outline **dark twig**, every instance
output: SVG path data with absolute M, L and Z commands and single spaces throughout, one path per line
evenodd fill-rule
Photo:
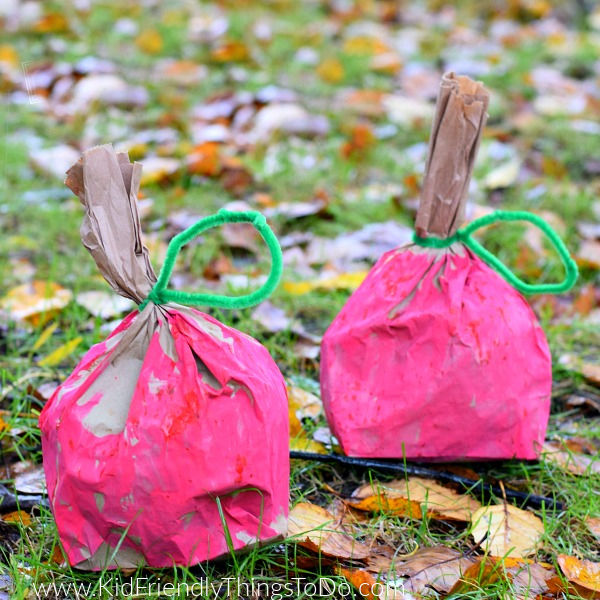
M 437 470 L 417 465 L 379 459 L 370 459 L 351 457 L 335 454 L 321 454 L 299 451 L 290 451 L 290 457 L 294 459 L 309 460 L 327 463 L 335 463 L 357 468 L 370 469 L 429 478 L 442 482 L 457 484 L 468 490 L 479 494 L 486 499 L 492 496 L 503 497 L 503 491 L 501 487 L 487 483 L 482 480 L 474 480 L 447 472 Z M 517 491 L 505 488 L 506 497 L 517 501 L 521 504 L 536 509 L 556 510 L 561 511 L 565 508 L 563 503 L 552 498 Z

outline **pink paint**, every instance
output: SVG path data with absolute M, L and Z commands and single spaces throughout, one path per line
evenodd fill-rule
M 384 254 L 327 330 L 322 343 L 321 387 L 326 416 L 345 453 L 352 456 L 446 460 L 467 459 L 536 458 L 546 430 L 549 414 L 551 386 L 551 358 L 545 335 L 527 301 L 501 277 L 461 245 L 446 250 L 425 250 L 408 246 Z
M 194 564 L 229 552 L 217 503 L 219 498 L 234 549 L 280 536 L 286 529 L 289 478 L 287 397 L 284 379 L 266 349 L 254 339 L 198 311 L 169 305 L 158 307 L 151 304 L 142 313 L 132 312 L 108 339 L 90 349 L 67 380 L 56 391 L 40 415 L 45 470 L 52 509 L 63 546 L 72 565 L 94 569 L 141 564 L 157 567 Z M 125 391 L 132 385 L 129 405 L 99 404 L 111 399 L 108 395 Z M 119 552 L 114 551 L 122 538 Z

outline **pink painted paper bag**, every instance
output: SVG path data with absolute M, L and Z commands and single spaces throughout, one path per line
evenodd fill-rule
M 125 154 L 116 154 L 110 145 L 89 149 L 69 171 L 66 182 L 87 209 L 80 236 L 113 290 L 143 306 L 129 315 L 106 340 L 92 347 L 44 407 L 40 419 L 47 488 L 61 541 L 71 565 L 94 570 L 114 567 L 190 565 L 260 542 L 273 539 L 285 534 L 289 495 L 288 416 L 286 389 L 281 373 L 265 348 L 256 340 L 195 309 L 174 303 L 191 295 L 160 288 L 141 239 L 136 197 L 142 165 L 130 163 Z M 272 249 L 273 269 L 265 293 L 276 285 L 281 273 L 280 252 L 274 236 L 259 213 L 222 213 L 206 219 L 173 239 L 159 280 L 168 280 L 172 262 L 163 277 L 167 261 L 193 234 L 224 221 L 246 221 L 254 224 Z M 248 306 L 261 295 L 256 293 L 241 298 Z M 225 307 L 238 300 L 215 296 Z
M 443 78 L 432 130 L 427 167 L 417 220 L 415 241 L 383 255 L 328 328 L 322 341 L 321 387 L 325 411 L 332 430 L 348 456 L 435 460 L 536 458 L 544 440 L 549 414 L 552 379 L 551 358 L 546 338 L 537 318 L 521 293 L 481 259 L 480 255 L 508 278 L 517 279 L 470 236 L 469 227 L 459 231 L 465 198 L 486 114 L 488 94 L 481 84 L 450 74 Z M 472 230 L 496 220 L 529 220 L 546 232 L 561 254 L 569 275 L 565 283 L 534 286 L 513 280 L 523 291 L 563 291 L 573 285 L 577 270 L 567 251 L 547 225 L 528 213 L 496 213 L 473 224 Z

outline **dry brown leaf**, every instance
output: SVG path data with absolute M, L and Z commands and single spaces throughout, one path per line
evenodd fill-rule
M 544 529 L 542 521 L 534 514 L 509 504 L 501 504 L 482 507 L 471 516 L 472 529 L 471 533 L 476 543 L 481 543 L 482 548 L 492 556 L 499 557 L 510 556 L 514 558 L 526 557 L 534 553 L 538 548 Z
M 584 362 L 581 367 L 581 372 L 586 379 L 591 383 L 597 386 L 600 386 L 600 364 Z
M 595 473 L 600 473 L 600 461 L 597 456 L 590 456 L 576 452 L 570 451 L 564 444 L 556 442 L 545 442 L 542 451 L 542 456 L 547 460 L 557 465 L 563 469 L 577 475 L 589 475 Z
M 415 477 L 411 477 L 406 480 L 396 480 L 384 483 L 365 484 L 354 492 L 352 500 L 357 499 L 361 502 L 351 505 L 363 510 L 387 510 L 396 514 L 401 514 L 420 518 L 422 510 L 415 510 L 416 506 L 427 511 L 427 515 L 433 518 L 439 518 L 448 520 L 469 521 L 473 512 L 477 511 L 482 506 L 478 501 L 467 495 L 460 494 L 451 489 L 445 487 L 432 480 Z
M 544 563 L 536 563 L 527 559 L 517 559 L 509 557 L 503 559 L 488 557 L 473 563 L 451 589 L 449 594 L 459 594 L 463 595 L 473 590 L 500 580 L 511 582 L 514 597 L 522 600 L 535 597 L 548 591 L 548 581 L 555 573 L 551 565 Z
M 596 592 L 600 592 L 600 563 L 595 562 L 566 555 L 561 554 L 557 557 L 557 561 L 564 575 L 570 582 L 589 590 Z
M 370 551 L 369 547 L 353 538 L 342 530 L 339 521 L 327 510 L 317 505 L 305 502 L 296 504 L 290 512 L 288 520 L 288 537 L 295 537 L 299 544 L 309 549 L 332 557 L 346 559 L 363 559 L 369 556 Z
M 539 563 L 524 562 L 524 563 L 505 569 L 511 579 L 513 589 L 517 597 L 521 599 L 528 598 L 536 598 L 541 594 L 548 592 L 548 581 L 557 574 L 550 565 L 544 566 Z
M 600 518 L 594 517 L 587 517 L 585 520 L 585 524 L 594 537 L 600 542 Z
M 412 593 L 419 593 L 428 586 L 434 588 L 439 592 L 449 592 L 460 578 L 470 567 L 474 563 L 473 559 L 465 556 L 453 549 L 441 545 L 430 548 L 422 548 L 406 559 L 394 561 L 388 571 L 388 581 L 396 583 L 396 587 L 400 587 L 405 591 Z M 409 577 L 403 581 L 397 577 Z

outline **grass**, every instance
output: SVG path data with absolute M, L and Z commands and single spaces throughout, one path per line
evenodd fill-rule
M 310 139 L 280 136 L 271 143 L 238 154 L 255 178 L 254 190 L 265 191 L 279 202 L 309 201 L 317 191 L 324 190 L 329 200 L 325 213 L 294 220 L 279 216 L 273 221 L 279 235 L 302 231 L 331 238 L 371 223 L 394 219 L 410 225 L 416 193 L 403 183 L 420 171 L 406 150 L 427 140 L 429 124 L 397 125 L 395 136 L 382 140 L 355 159 L 344 159 L 339 150 L 356 124 L 368 120 L 337 104 L 340 93 L 349 87 L 393 91 L 400 86 L 393 75 L 371 70 L 369 58 L 344 52 L 343 33 L 356 19 L 374 19 L 377 3 L 355 17 L 332 19 L 329 3 L 222 3 L 231 23 L 226 38 L 247 44 L 251 59 L 236 65 L 214 61 L 211 43 L 187 39 L 188 10 L 183 2 L 168 10 L 106 1 L 93 3 L 90 14 L 69 13 L 71 29 L 63 33 L 13 33 L 6 37 L 26 66 L 60 58 L 52 52 L 51 39 L 60 38 L 66 43 L 61 59 L 71 63 L 92 54 L 114 61 L 127 79 L 146 87 L 151 99 L 147 109 L 134 111 L 89 109 L 100 117 L 102 132 L 124 123 L 133 132 L 169 123 L 181 136 L 174 155 L 184 156 L 191 139 L 188 109 L 211 95 L 233 89 L 258 90 L 270 83 L 295 90 L 301 104 L 329 117 L 330 131 L 324 138 Z M 534 172 L 502 192 L 479 192 L 478 201 L 508 209 L 552 211 L 564 221 L 566 243 L 575 250 L 580 242 L 577 222 L 598 220 L 594 207 L 599 181 L 585 164 L 600 152 L 599 136 L 574 132 L 564 116 L 537 119 L 515 131 L 510 117 L 518 103 L 534 99 L 537 92 L 527 76 L 536 65 L 553 65 L 574 76 L 592 74 L 596 54 L 593 36 L 572 23 L 578 41 L 569 56 L 551 44 L 525 38 L 504 49 L 484 81 L 499 100 L 490 107 L 490 125 L 502 132 Z M 81 209 L 59 181 L 38 173 L 30 166 L 28 145 L 38 137 L 43 145 L 80 142 L 87 126 L 85 114 L 58 120 L 30 103 L 14 104 L 7 98 L 0 106 L 5 133 L 1 146 L 0 187 L 0 296 L 23 281 L 18 266 L 23 260 L 35 267 L 35 279 L 55 281 L 75 292 L 107 288 L 79 239 Z M 143 577 L 145 585 L 163 585 L 221 583 L 228 578 L 269 584 L 272 599 L 279 593 L 276 588 L 301 577 L 304 584 L 318 583 L 320 576 L 330 579 L 336 589 L 324 597 L 338 598 L 350 588 L 329 564 L 289 540 L 253 549 L 245 554 L 193 567 L 104 574 L 103 578 L 56 564 L 58 538 L 50 511 L 42 506 L 31 511 L 31 525 L 1 525 L 1 572 L 12 579 L 12 598 L 34 598 L 34 586 L 53 583 L 71 585 L 56 597 L 137 597 L 127 586 L 130 578 Z M 0 380 L 2 384 L 0 442 L 5 465 L 18 460 L 42 461 L 37 416 L 43 404 L 34 392 L 44 382 L 64 380 L 88 347 L 107 336 L 103 324 L 73 302 L 53 320 L 59 325 L 39 351 L 33 348 L 43 329 L 8 322 L 0 328 Z M 543 513 L 546 535 L 537 559 L 553 562 L 559 552 L 599 561 L 598 543 L 582 524 L 587 516 L 600 516 L 599 476 L 577 477 L 545 461 L 473 465 L 483 476 L 532 493 L 555 497 L 565 503 L 565 511 Z M 600 439 L 600 421 L 565 406 L 564 394 L 585 390 L 597 396 L 597 390 L 558 361 L 569 352 L 597 362 L 600 340 L 597 328 L 578 315 L 567 318 L 557 309 L 545 306 L 539 309 L 554 358 L 555 397 L 548 435 Z M 355 529 L 358 538 L 388 543 L 402 554 L 439 543 L 467 552 L 473 545 L 466 526 L 426 519 L 417 522 L 381 513 Z M 168 215 L 178 210 L 205 215 L 234 199 L 216 180 L 183 177 L 142 190 L 155 202 L 142 226 L 163 239 L 169 234 Z M 385 481 L 386 475 L 293 460 L 290 480 L 291 502 L 310 501 L 325 506 L 336 498 L 331 490 L 346 495 L 371 476 Z M 270 333 L 251 318 L 251 309 L 212 314 L 264 343 L 286 376 L 315 392 L 319 363 L 300 358 L 295 351 L 296 334 L 289 331 Z M 524 246 L 520 229 L 495 228 L 484 235 L 485 244 L 524 278 L 560 278 L 560 263 L 550 254 L 540 263 Z M 271 301 L 302 320 L 309 331 L 321 334 L 346 301 L 349 291 L 314 291 L 299 298 L 280 289 Z M 231 253 L 218 233 L 209 233 L 204 243 L 185 249 L 183 260 L 188 281 L 197 281 L 209 261 L 222 251 L 243 271 L 254 272 L 268 267 L 264 255 L 254 264 Z M 183 90 L 151 79 L 155 63 L 163 57 L 186 58 L 207 66 L 205 76 L 199 84 Z M 420 24 L 423 34 L 411 61 L 437 66 L 450 38 L 447 28 Z M 158 55 L 145 54 L 113 24 L 129 17 L 143 30 L 155 28 L 164 42 Z M 456 21 L 469 28 L 487 27 L 494 20 L 493 3 L 464 3 L 459 6 Z M 336 58 L 344 71 L 338 82 L 320 78 L 315 65 L 294 60 L 301 47 L 313 48 L 319 60 Z M 76 351 L 55 368 L 38 368 L 39 359 L 78 335 L 84 337 Z M 457 597 L 494 598 L 510 592 L 509 583 L 482 583 Z M 363 190 L 371 184 L 404 186 L 400 197 L 384 191 L 378 202 L 366 200 Z M 257 42 L 251 29 L 261 18 L 270 22 L 273 36 L 269 44 Z M 598 285 L 598 269 L 586 266 L 571 301 L 585 284 Z M 317 25 L 325 20 L 340 22 L 340 32 L 327 35 Z M 200 587 L 202 598 L 222 598 L 226 589 Z M 559 167 L 540 170 L 534 166 L 541 156 L 551 157 Z M 475 176 L 480 181 L 493 165 L 479 164 Z M 45 2 L 46 12 L 62 12 L 61 3 Z M 310 597 L 311 588 L 294 589 L 294 597 Z M 524 12 L 508 15 L 531 23 L 531 14 Z M 402 32 L 398 23 L 386 23 L 387 32 Z M 372 126 L 386 123 L 385 117 L 373 117 Z M 315 157 L 310 167 L 303 166 L 306 157 Z M 159 597 L 145 590 L 139 597 Z

